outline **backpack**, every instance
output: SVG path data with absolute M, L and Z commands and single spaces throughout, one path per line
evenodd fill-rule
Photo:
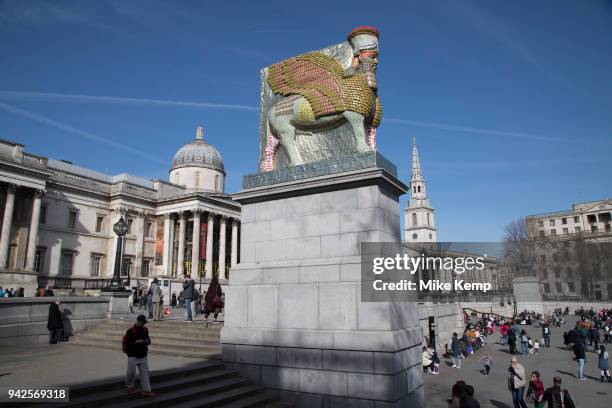
M 124 335 L 123 335 L 121 344 L 122 346 L 122 352 L 127 354 L 127 333 Z M 136 330 L 135 326 L 133 326 L 130 328 L 132 336 L 135 336 L 136 334 Z

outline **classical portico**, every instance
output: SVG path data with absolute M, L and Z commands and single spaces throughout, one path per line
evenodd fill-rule
M 204 139 L 204 129 L 198 126 L 195 139 L 179 147 L 171 162 L 168 180 L 148 180 L 127 174 L 108 175 L 62 160 L 56 160 L 24 152 L 24 145 L 0 139 L 0 286 L 14 288 L 25 287 L 26 296 L 33 296 L 35 288 L 49 286 L 55 289 L 99 289 L 111 280 L 117 255 L 117 239 L 112 227 L 122 216 L 128 225 L 121 252 L 120 272 L 122 281 L 133 286 L 145 284 L 150 278 L 157 276 L 180 280 L 187 273 L 205 283 L 217 275 L 222 283 L 227 281 L 227 269 L 239 262 L 240 206 L 224 193 L 225 170 L 222 155 Z

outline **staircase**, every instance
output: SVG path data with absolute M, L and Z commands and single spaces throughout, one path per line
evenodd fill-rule
M 146 324 L 152 343 L 149 347 L 149 353 L 154 354 L 195 358 L 215 358 L 220 359 L 221 352 L 220 345 L 220 336 L 221 324 L 212 324 L 207 328 L 200 322 L 187 323 L 180 321 L 152 321 Z M 133 326 L 134 321 L 114 320 L 109 320 L 79 333 L 70 340 L 70 344 L 117 350 L 121 350 L 121 339 L 128 329 Z
M 291 407 L 291 404 L 280 402 L 278 398 L 267 393 L 262 388 L 253 385 L 233 371 L 226 368 L 220 363 L 216 361 L 205 361 L 182 368 L 177 368 L 155 372 L 150 375 L 152 388 L 158 395 L 154 397 L 145 397 L 136 392 L 128 395 L 126 391 L 124 378 L 108 381 L 96 382 L 70 387 L 70 403 L 49 403 L 25 405 L 21 403 L 10 403 L 5 406 L 18 408 L 26 406 L 84 408 L 92 407 L 99 408 L 109 407 L 116 408 L 147 408 L 154 407 L 201 408 L 215 407 L 222 408 L 250 408 L 254 407 L 281 408 Z
M 293 406 L 279 401 L 277 397 L 268 393 L 261 387 L 254 385 L 234 371 L 224 366 L 220 361 L 220 336 L 221 324 L 212 324 L 207 328 L 200 322 L 186 323 L 178 321 L 152 321 L 147 324 L 152 343 L 149 347 L 149 353 L 183 357 L 189 357 L 190 362 L 196 358 L 203 359 L 195 363 L 186 363 L 186 367 L 150 372 L 152 390 L 159 395 L 155 397 L 142 397 L 139 392 L 127 395 L 124 378 L 94 382 L 70 387 L 70 403 L 54 404 L 45 403 L 43 406 L 79 408 L 93 407 L 98 408 L 108 407 L 119 408 L 164 407 L 191 408 L 201 407 L 240 408 L 262 407 L 273 408 L 284 408 Z M 109 320 L 76 335 L 69 344 L 111 349 L 120 351 L 122 335 L 133 325 L 133 321 Z M 137 383 L 136 390 L 140 389 Z

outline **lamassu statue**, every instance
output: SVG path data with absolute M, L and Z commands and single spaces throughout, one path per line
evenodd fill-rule
M 381 122 L 382 109 L 377 93 L 376 70 L 378 62 L 378 32 L 374 27 L 363 26 L 355 29 L 348 35 L 348 41 L 319 51 L 306 53 L 272 65 L 262 71 L 261 119 L 260 128 L 261 158 L 260 171 L 265 172 L 281 167 L 296 165 L 341 155 L 361 153 L 376 149 L 376 129 Z

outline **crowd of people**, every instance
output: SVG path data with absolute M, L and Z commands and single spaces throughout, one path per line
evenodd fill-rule
M 133 290 L 128 300 L 130 311 L 134 314 L 134 308 L 137 304 L 139 310 L 146 310 L 148 314 L 148 319 L 155 321 L 163 319 L 165 314 L 171 314 L 170 310 L 185 309 L 185 322 L 193 322 L 193 316 L 201 314 L 204 317 L 203 322 L 205 326 L 209 325 L 209 316 L 213 314 L 213 323 L 218 323 L 218 316 L 223 311 L 224 305 L 224 294 L 220 285 L 217 277 L 213 277 L 206 291 L 202 293 L 196 288 L 195 281 L 187 274 L 182 283 L 182 289 L 178 294 L 174 291 L 170 297 L 170 309 L 164 307 L 165 300 L 164 295 L 157 278 L 153 279 L 148 287 L 144 286 Z
M 19 297 L 24 297 L 24 288 L 22 287 L 16 289 L 12 288 L 8 288 L 4 289 L 4 288 L 0 286 L 0 299 L 4 298 Z

